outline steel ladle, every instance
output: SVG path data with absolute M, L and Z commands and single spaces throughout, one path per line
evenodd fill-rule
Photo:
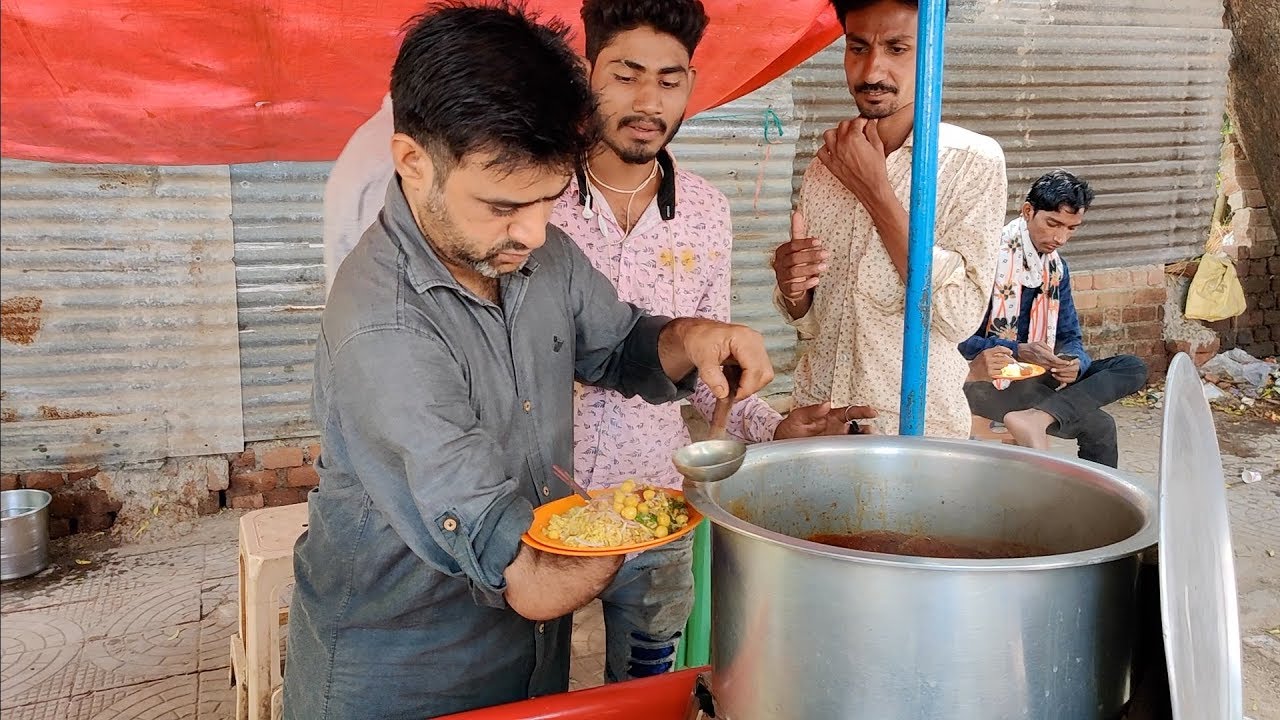
M 717 400 L 708 440 L 693 443 L 678 450 L 673 455 L 673 462 L 679 472 L 689 481 L 704 483 L 718 482 L 734 474 L 743 464 L 747 448 L 744 443 L 728 439 L 725 430 L 728 414 L 733 404 L 733 397 L 738 389 L 741 376 L 741 367 L 727 366 L 723 369 L 730 388 L 725 398 Z

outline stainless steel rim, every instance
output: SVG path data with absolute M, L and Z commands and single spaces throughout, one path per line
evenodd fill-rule
M 33 489 L 18 489 L 0 492 L 0 508 L 7 510 L 11 508 L 21 508 L 27 511 L 17 515 L 4 517 L 0 522 L 7 522 L 24 518 L 39 512 L 47 507 L 51 503 L 52 495 L 46 491 Z M 27 502 L 27 498 L 35 498 L 35 503 Z
M 709 496 L 707 487 L 697 483 L 685 483 L 686 499 L 708 520 L 730 531 L 775 545 L 849 562 L 929 570 L 1019 571 L 1052 570 L 1101 564 L 1133 556 L 1157 544 L 1159 527 L 1155 491 L 1137 477 L 1105 467 L 1109 475 L 1119 475 L 1113 482 L 1114 489 L 1140 511 L 1145 519 L 1138 531 L 1121 541 L 1096 548 L 1066 554 L 1012 559 L 958 559 L 900 556 L 845 549 L 813 542 L 775 532 L 749 523 L 726 511 Z M 1018 447 L 993 445 L 983 450 L 989 454 L 1088 471 L 1096 471 L 1097 466 L 1078 459 L 1047 455 L 1040 451 Z M 899 452 L 902 438 L 897 436 L 854 436 L 848 440 L 870 446 L 871 452 Z M 911 442 L 931 450 L 945 452 L 972 448 L 972 441 L 912 437 Z M 749 446 L 744 463 L 784 451 L 787 445 L 806 443 L 804 438 Z

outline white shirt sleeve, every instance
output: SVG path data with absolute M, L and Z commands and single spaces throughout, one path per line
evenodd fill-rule
M 378 112 L 356 130 L 335 162 L 325 186 L 323 205 L 323 234 L 326 292 L 331 288 L 338 267 L 356 245 L 366 229 L 374 222 L 382 208 L 387 186 L 394 174 L 389 144 L 394 131 L 391 103 L 388 94 Z

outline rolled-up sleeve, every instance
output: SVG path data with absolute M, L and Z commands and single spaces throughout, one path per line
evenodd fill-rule
M 817 336 L 820 327 L 820 323 L 815 309 L 816 301 L 812 303 L 806 314 L 799 318 L 792 318 L 787 308 L 780 289 L 775 286 L 772 292 L 773 306 L 787 324 L 795 328 L 801 339 L 811 339 Z
M 517 493 L 516 480 L 506 475 L 500 461 L 502 451 L 495 439 L 483 430 L 466 394 L 469 384 L 459 363 L 440 337 L 402 328 L 367 330 L 346 341 L 334 354 L 332 398 L 352 468 L 373 504 L 409 548 L 432 568 L 452 576 L 468 578 L 482 603 L 503 608 L 504 572 L 518 553 L 521 536 L 532 522 L 532 506 Z
M 659 335 L 671 318 L 650 315 L 633 305 L 620 300 L 612 283 L 594 267 L 578 247 L 565 236 L 566 252 L 570 267 L 569 295 L 576 328 L 575 373 L 580 382 L 614 390 L 627 397 L 639 396 L 651 404 L 670 402 L 686 397 L 693 391 L 697 377 L 696 371 L 676 381 L 668 377 L 662 366 L 658 347 Z

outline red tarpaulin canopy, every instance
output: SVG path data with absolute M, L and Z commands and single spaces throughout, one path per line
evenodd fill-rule
M 427 4 L 421 0 L 0 0 L 0 68 L 0 155 L 48 161 L 156 164 L 216 164 L 280 160 L 325 160 L 335 158 L 354 128 L 375 112 L 386 89 L 403 22 Z M 712 22 L 693 60 L 700 70 L 689 114 L 725 103 L 769 82 L 835 39 L 840 33 L 828 0 L 704 0 Z M 580 1 L 532 0 L 529 6 L 572 22 L 577 49 L 581 50 Z

